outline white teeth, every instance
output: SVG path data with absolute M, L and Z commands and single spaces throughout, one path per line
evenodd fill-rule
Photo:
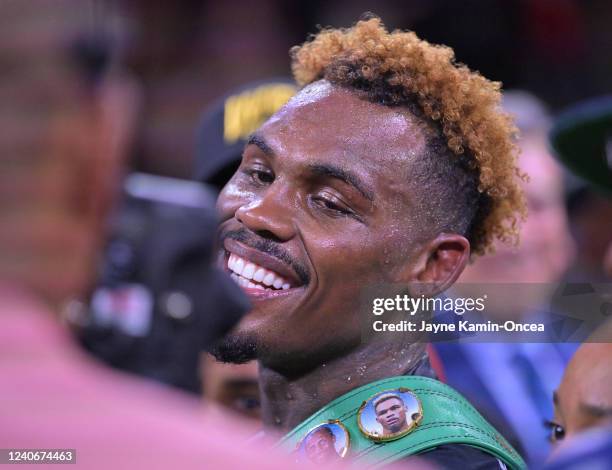
M 241 275 L 246 278 L 251 280 L 256 269 L 255 265 L 252 263 L 247 263 L 243 270 L 243 271 Z
M 233 271 L 237 274 L 240 275 L 242 274 L 245 264 L 244 260 L 241 258 L 237 257 L 237 259 L 234 265 Z
M 265 275 L 265 276 L 262 281 L 265 285 L 270 286 L 272 286 L 276 277 L 273 273 L 269 272 Z
M 264 279 L 266 272 L 263 268 L 258 268 L 255 272 L 253 276 L 253 280 L 260 282 Z
M 234 254 L 230 254 L 227 264 L 230 271 L 232 271 L 231 276 L 238 284 L 244 287 L 251 288 L 264 289 L 265 287 L 257 283 L 261 283 L 267 286 L 285 290 L 289 289 L 291 286 L 286 280 L 275 273 L 267 270 L 251 262 L 245 260 Z M 250 283 L 250 280 L 255 281 Z

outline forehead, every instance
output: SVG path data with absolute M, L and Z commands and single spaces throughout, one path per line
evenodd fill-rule
M 411 162 L 419 156 L 426 144 L 423 124 L 408 111 L 402 108 L 386 106 L 368 101 L 356 92 L 333 85 L 322 79 L 306 87 L 295 96 L 277 113 L 264 124 L 260 130 L 275 152 L 296 164 L 313 164 L 333 161 L 337 164 L 363 171 L 374 179 L 384 179 L 387 185 L 395 178 L 404 181 L 409 174 Z
M 378 403 L 375 408 L 377 409 L 384 408 L 388 408 L 397 405 L 401 405 L 402 403 L 401 399 L 400 399 L 396 397 L 390 397 Z
M 605 404 L 612 407 L 612 369 L 608 366 L 612 360 L 612 343 L 584 343 L 575 354 L 568 366 L 559 389 L 560 404 L 569 405 L 579 402 Z

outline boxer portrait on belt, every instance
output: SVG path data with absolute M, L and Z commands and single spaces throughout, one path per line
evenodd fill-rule
M 383 427 L 383 435 L 391 435 L 400 433 L 407 429 L 409 425 L 407 421 L 406 408 L 400 396 L 396 394 L 385 394 L 376 399 L 374 403 L 374 408 L 377 422 Z

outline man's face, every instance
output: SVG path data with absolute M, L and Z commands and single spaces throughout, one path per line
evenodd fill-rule
M 382 425 L 384 430 L 391 433 L 399 432 L 406 423 L 406 410 L 401 400 L 397 398 L 390 398 L 381 402 L 377 405 L 375 410 L 376 414 L 376 420 Z
M 579 348 L 570 362 L 565 372 L 561 383 L 554 397 L 555 413 L 554 422 L 563 429 L 563 433 L 553 434 L 553 438 L 558 440 L 566 437 L 570 437 L 589 428 L 612 425 L 612 371 L 610 367 L 612 360 L 612 343 L 585 343 Z M 608 329 L 607 338 L 610 338 Z
M 319 430 L 308 437 L 305 446 L 305 452 L 308 459 L 314 463 L 326 463 L 338 458 L 334 445 L 334 439 L 330 433 L 324 430 Z
M 256 422 L 261 419 L 261 412 L 258 383 L 257 363 L 253 362 L 245 364 L 230 364 L 217 362 L 212 356 L 207 354 L 202 356 L 200 374 L 203 386 L 203 395 L 205 399 L 218 403 Z
M 427 223 L 419 217 L 420 198 L 410 184 L 411 168 L 425 146 L 425 138 L 415 118 L 409 113 L 365 101 L 352 92 L 320 81 L 304 89 L 259 129 L 246 147 L 240 168 L 223 190 L 217 203 L 220 216 L 220 261 L 228 271 L 241 272 L 242 276 L 234 276 L 250 297 L 253 307 L 234 331 L 232 344 L 257 344 L 257 358 L 269 365 L 277 359 L 282 365 L 290 361 L 305 366 L 313 366 L 341 354 L 360 343 L 359 311 L 362 289 L 376 283 L 393 282 L 406 267 L 424 239 L 420 232 Z

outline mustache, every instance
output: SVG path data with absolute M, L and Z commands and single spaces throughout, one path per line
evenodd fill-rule
M 308 284 L 310 280 L 310 275 L 307 268 L 301 263 L 293 257 L 277 243 L 271 240 L 260 237 L 245 229 L 231 230 L 226 232 L 222 232 L 219 237 L 219 246 L 222 246 L 224 240 L 228 238 L 242 243 L 245 245 L 274 257 L 292 267 L 300 279 L 303 284 Z

